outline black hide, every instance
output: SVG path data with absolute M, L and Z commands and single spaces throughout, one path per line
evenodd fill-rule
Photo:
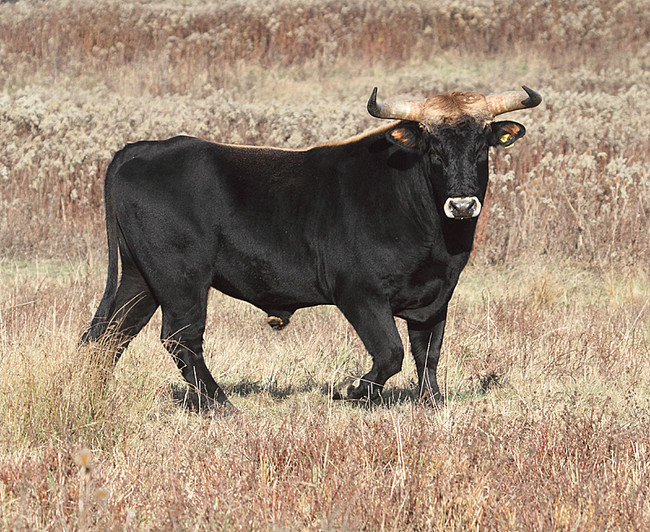
M 354 327 L 373 359 L 372 370 L 346 392 L 349 398 L 375 397 L 388 378 L 402 369 L 403 349 L 393 316 L 406 319 L 422 393 L 439 399 L 436 373 L 448 303 L 471 251 L 476 219 L 454 220 L 444 216 L 442 206 L 448 196 L 476 196 L 483 202 L 488 176 L 488 146 L 498 144 L 494 125 L 486 127 L 470 122 L 431 130 L 411 122 L 400 122 L 349 141 L 298 151 L 222 145 L 187 137 L 128 145 L 116 154 L 107 171 L 105 190 L 109 259 L 107 287 L 84 341 L 97 339 L 110 332 L 117 341 L 117 357 L 160 305 L 163 319 L 161 337 L 188 382 L 196 386 L 208 405 L 230 404 L 204 364 L 202 348 L 208 290 L 212 287 L 259 307 L 285 324 L 296 309 L 321 304 L 335 304 Z M 118 249 L 123 274 L 118 284 Z M 398 129 L 409 145 L 400 142 Z

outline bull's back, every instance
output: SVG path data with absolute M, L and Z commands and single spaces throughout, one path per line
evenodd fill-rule
M 290 308 L 327 302 L 318 277 L 315 251 L 304 231 L 310 209 L 310 193 L 301 183 L 304 172 L 301 152 L 219 145 L 188 137 L 178 137 L 164 141 L 147 141 L 129 145 L 115 156 L 118 167 L 110 185 L 116 214 L 130 252 L 137 257 L 142 268 L 159 269 L 166 261 L 175 260 L 187 277 L 206 280 L 221 291 L 263 307 Z

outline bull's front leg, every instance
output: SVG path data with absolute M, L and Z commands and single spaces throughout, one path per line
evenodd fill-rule
M 340 298 L 337 305 L 354 328 L 373 359 L 373 364 L 371 370 L 361 378 L 358 386 L 350 385 L 347 389 L 347 399 L 376 399 L 387 380 L 401 370 L 404 353 L 401 339 L 397 330 L 391 308 L 386 297 L 369 291 L 361 291 L 357 289 L 348 291 L 345 296 Z
M 434 403 L 440 402 L 442 399 L 438 385 L 436 375 L 444 333 L 446 321 L 447 305 L 427 327 L 418 325 L 408 320 L 408 330 L 412 353 L 415 361 L 418 377 L 420 399 L 426 399 Z

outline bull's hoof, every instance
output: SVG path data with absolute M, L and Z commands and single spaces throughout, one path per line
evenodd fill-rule
M 377 386 L 369 385 L 366 381 L 361 381 L 358 385 L 354 385 L 355 378 L 348 378 L 333 389 L 332 394 L 332 398 L 335 400 L 362 401 L 375 401 L 379 396 L 380 388 Z
M 444 405 L 444 399 L 439 391 L 434 391 L 430 389 L 426 389 L 428 390 L 423 390 L 418 399 L 417 403 L 422 406 L 431 407 L 440 407 Z
M 348 377 L 341 382 L 331 387 L 331 396 L 333 400 L 345 400 L 349 399 L 347 393 L 355 379 L 351 377 Z
M 350 385 L 347 390 L 347 396 L 349 400 L 360 401 L 374 401 L 380 398 L 380 393 L 381 387 L 367 383 L 362 381 L 358 386 Z

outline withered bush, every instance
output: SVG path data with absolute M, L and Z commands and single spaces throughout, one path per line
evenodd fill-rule
M 525 82 L 541 91 L 546 99 L 540 108 L 518 115 L 528 126 L 530 135 L 511 152 L 493 156 L 493 182 L 478 239 L 476 259 L 494 263 L 524 254 L 558 254 L 602 267 L 648 261 L 649 202 L 648 179 L 649 100 L 645 97 L 650 63 L 647 16 L 643 2 L 496 2 L 397 2 L 381 6 L 375 3 L 281 0 L 257 6 L 234 0 L 213 5 L 190 1 L 175 3 L 103 1 L 92 3 L 22 1 L 0 7 L 0 134 L 4 143 L 0 158 L 0 245 L 6 254 L 80 252 L 92 241 L 101 243 L 102 177 L 113 152 L 129 141 L 188 133 L 219 141 L 296 147 L 350 136 L 375 124 L 363 111 L 370 87 L 380 85 L 383 94 L 419 97 L 450 89 L 506 90 Z

